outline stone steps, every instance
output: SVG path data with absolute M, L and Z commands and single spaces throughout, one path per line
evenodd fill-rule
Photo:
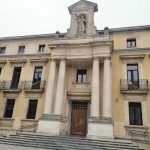
M 51 136 L 39 134 L 17 133 L 15 135 L 11 135 L 7 137 L 6 136 L 0 137 L 0 144 L 6 144 L 20 146 L 30 147 L 47 149 L 60 150 L 145 150 L 137 146 L 133 143 L 129 141 L 104 139 L 96 140 L 92 140 L 84 137 L 68 136 Z

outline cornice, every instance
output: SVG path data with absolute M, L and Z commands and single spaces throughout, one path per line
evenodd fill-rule
M 46 63 L 50 60 L 46 58 L 41 58 L 39 59 L 29 59 L 30 63 Z
M 32 57 L 41 57 L 48 56 L 48 57 L 52 54 L 48 53 L 42 53 L 44 54 L 40 53 L 41 54 L 37 53 L 39 54 L 24 54 L 18 55 L 20 54 L 8 55 L 4 55 L 6 54 L 0 55 L 0 58 L 19 58 Z
M 124 60 L 125 59 L 144 59 L 146 55 L 147 54 L 141 54 L 137 55 L 120 55 L 120 59 Z
M 114 49 L 113 51 L 114 53 L 121 52 L 139 52 L 143 51 L 141 52 L 146 51 L 150 51 L 150 47 L 146 47 L 148 48 L 136 48 L 122 49 Z
M 14 64 L 23 64 L 27 63 L 27 60 L 25 59 L 22 59 L 18 60 L 9 60 L 9 63 Z

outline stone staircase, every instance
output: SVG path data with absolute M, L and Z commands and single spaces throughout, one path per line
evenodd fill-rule
M 129 141 L 117 140 L 108 140 L 104 139 L 96 140 L 92 140 L 84 137 L 70 136 L 52 136 L 37 134 L 31 133 L 33 134 L 25 133 L 15 133 L 17 134 L 12 134 L 8 136 L 0 136 L 0 144 L 5 144 L 19 146 L 31 147 L 38 148 L 54 150 L 143 150 L 145 149 L 141 148 L 133 143 Z

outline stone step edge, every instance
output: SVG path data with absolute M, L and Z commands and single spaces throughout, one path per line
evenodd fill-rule
M 7 143 L 11 142 L 9 143 L 16 143 L 25 144 L 25 143 L 29 145 L 30 143 L 32 148 L 33 142 L 31 141 L 29 142 L 25 141 L 27 142 L 23 141 L 18 141 L 20 140 L 16 141 L 11 141 L 13 140 L 9 141 L 8 140 L 6 141 L 1 140 L 0 142 L 2 142 L 2 141 Z M 96 146 L 96 145 L 92 147 L 92 146 L 90 147 L 94 148 L 95 146 L 95 148 L 101 146 L 101 147 L 112 148 L 126 148 L 126 145 L 125 147 L 123 146 L 116 146 L 112 145 L 114 146 L 105 145 L 101 144 L 103 145 Z M 36 145 L 40 144 L 39 145 L 43 146 L 47 145 L 48 146 L 51 144 L 56 144 L 54 143 L 47 143 L 49 144 L 44 143 L 40 143 L 41 144 L 38 143 L 36 143 Z M 139 147 L 140 146 L 130 147 L 128 145 L 128 148 L 132 149 L 136 149 L 134 148 L 138 149 Z M 69 142 L 69 146 L 77 146 L 77 144 L 70 144 Z M 61 143 L 60 143 L 58 144 L 63 144 Z M 35 142 L 33 143 L 35 144 Z M 89 144 L 88 146 L 90 146 Z M 65 142 L 64 143 L 65 145 Z

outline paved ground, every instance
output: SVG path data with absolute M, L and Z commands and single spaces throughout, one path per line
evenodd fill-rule
M 8 145 L 0 144 L 0 150 L 44 150 L 46 149 L 36 148 L 32 148 L 24 147 L 16 146 Z

